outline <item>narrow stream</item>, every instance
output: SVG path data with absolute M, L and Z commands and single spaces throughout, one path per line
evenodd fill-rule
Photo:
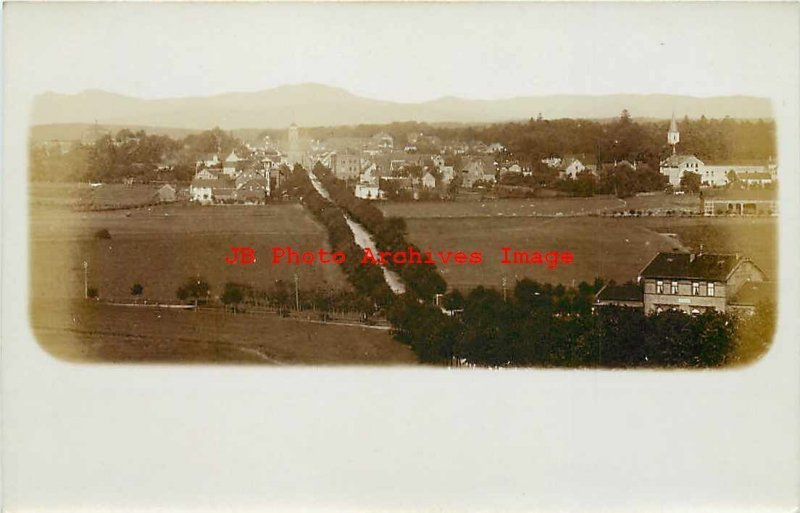
M 353 234 L 354 238 L 356 244 L 363 249 L 369 248 L 377 258 L 379 251 L 370 233 L 361 225 L 352 219 L 345 213 L 344 217 L 348 226 Z M 381 266 L 386 283 L 395 294 L 405 294 L 406 288 L 399 275 L 385 266 Z M 327 200 L 333 203 L 332 199 L 327 191 L 311 170 L 306 170 L 312 184 L 318 193 Z

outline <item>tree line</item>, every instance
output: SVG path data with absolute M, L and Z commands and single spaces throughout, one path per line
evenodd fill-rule
M 133 131 L 126 129 L 99 137 L 93 144 L 87 145 L 76 142 L 65 153 L 49 151 L 46 147 L 31 145 L 29 156 L 30 176 L 32 181 L 67 182 L 81 181 L 86 182 L 120 182 L 127 178 L 143 182 L 161 181 L 176 182 L 188 182 L 194 177 L 197 160 L 211 154 L 217 154 L 222 161 L 233 149 L 244 149 L 242 142 L 231 134 L 217 127 L 197 134 L 192 134 L 180 139 L 174 139 L 168 136 L 147 134 L 144 130 Z

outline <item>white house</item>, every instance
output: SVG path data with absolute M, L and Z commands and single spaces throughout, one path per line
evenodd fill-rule
M 383 199 L 384 195 L 383 191 L 381 191 L 379 186 L 371 184 L 363 183 L 358 183 L 355 188 L 355 196 L 362 199 L 375 200 L 379 199 Z
M 573 158 L 563 161 L 560 167 L 560 177 L 564 178 L 568 178 L 575 179 L 579 173 L 586 169 L 585 165 L 579 160 L 574 158 Z
M 681 179 L 685 173 L 692 172 L 701 176 L 701 182 L 705 166 L 703 162 L 693 155 L 671 155 L 661 163 L 660 172 L 669 178 L 669 183 L 674 187 L 680 186 Z
M 236 155 L 235 151 L 232 150 L 229 156 L 225 160 L 223 166 L 223 171 L 226 175 L 230 176 L 234 176 L 236 173 L 236 168 L 238 163 L 242 160 Z
M 422 186 L 427 189 L 432 189 L 436 187 L 436 180 L 434 176 L 430 172 L 426 172 L 422 178 Z
M 441 166 L 439 169 L 441 176 L 441 182 L 445 185 L 449 185 L 455 177 L 455 172 L 453 166 Z
M 216 180 L 211 180 L 195 178 L 191 183 L 189 191 L 190 193 L 190 201 L 205 205 L 213 203 L 213 188 L 216 183 Z

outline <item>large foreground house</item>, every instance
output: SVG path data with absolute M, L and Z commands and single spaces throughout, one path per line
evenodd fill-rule
M 646 314 L 659 313 L 666 310 L 679 310 L 689 314 L 698 314 L 710 309 L 721 312 L 752 311 L 758 300 L 771 298 L 774 286 L 767 282 L 764 272 L 750 260 L 739 255 L 717 254 L 662 253 L 657 254 L 640 272 L 637 282 L 620 285 L 609 285 L 598 291 L 596 306 L 614 305 L 642 308 Z

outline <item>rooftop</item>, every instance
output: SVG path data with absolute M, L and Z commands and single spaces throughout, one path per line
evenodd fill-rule
M 597 301 L 618 301 L 641 302 L 643 301 L 643 290 L 640 285 L 632 282 L 629 282 L 621 285 L 611 284 L 605 286 L 597 293 L 596 297 Z
M 725 281 L 728 276 L 743 259 L 740 255 L 719 254 L 662 253 L 657 255 L 640 273 L 643 278 L 677 278 Z

